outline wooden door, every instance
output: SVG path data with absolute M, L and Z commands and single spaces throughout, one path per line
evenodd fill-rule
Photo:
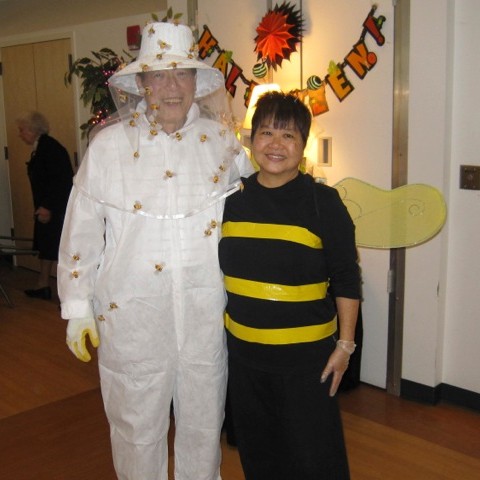
M 32 238 L 33 232 L 33 201 L 29 182 L 26 171 L 26 162 L 30 159 L 31 148 L 19 138 L 16 118 L 23 113 L 32 110 L 38 110 L 46 116 L 50 124 L 50 134 L 66 147 L 72 160 L 76 149 L 73 94 L 71 86 L 65 87 L 64 76 L 68 69 L 68 55 L 70 51 L 70 39 L 59 40 L 1 48 L 2 59 L 7 139 L 9 155 L 9 174 L 12 197 L 13 226 L 16 237 Z M 19 256 L 16 264 L 39 271 L 39 262 L 35 257 Z M 31 248 L 31 242 L 17 241 L 17 247 Z
M 76 128 L 74 118 L 74 103 L 72 87 L 64 84 L 64 76 L 69 67 L 68 60 L 70 51 L 70 40 L 61 40 L 33 44 L 35 63 L 36 89 L 37 95 L 37 110 L 43 113 L 49 120 L 51 129 L 51 135 L 59 141 L 68 150 L 72 163 L 76 149 Z

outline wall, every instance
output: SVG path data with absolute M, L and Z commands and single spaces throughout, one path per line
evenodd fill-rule
M 423 1 L 414 0 L 411 4 L 410 45 L 411 49 L 410 60 L 409 146 L 408 183 L 427 183 L 440 189 L 448 200 L 449 181 L 448 173 L 451 114 L 451 65 L 452 59 L 451 40 L 451 19 L 448 0 L 435 1 L 431 0 Z M 442 382 L 441 358 L 444 333 L 444 306 L 446 298 L 446 266 L 444 253 L 448 253 L 448 224 L 437 237 L 427 243 L 407 250 L 406 261 L 404 327 L 404 352 L 401 378 L 432 387 Z
M 403 378 L 424 385 L 435 386 L 441 383 L 480 394 L 480 378 L 475 368 L 480 362 L 479 338 L 480 284 L 478 280 L 480 261 L 477 248 L 480 243 L 480 195 L 478 191 L 459 189 L 460 164 L 479 165 L 478 155 L 480 140 L 478 133 L 480 93 L 476 84 L 479 74 L 477 47 L 480 40 L 480 13 L 477 0 L 417 0 L 412 3 L 411 46 L 409 182 L 424 182 L 432 184 L 443 190 L 448 204 L 448 221 L 442 233 L 432 241 L 407 253 L 405 320 L 405 340 L 403 364 Z
M 445 314 L 445 338 L 443 346 L 443 367 L 442 378 L 443 382 L 476 392 L 480 392 L 480 376 L 477 368 L 480 363 L 480 284 L 479 280 L 480 266 L 480 256 L 477 251 L 480 244 L 480 191 L 459 190 L 459 177 L 460 165 L 473 165 L 480 166 L 480 137 L 479 133 L 480 117 L 480 90 L 477 85 L 480 74 L 480 65 L 478 55 L 478 46 L 480 42 L 480 10 L 477 0 L 463 0 L 455 2 L 454 61 L 448 66 L 453 76 L 453 99 L 451 161 L 448 173 L 450 178 L 449 199 L 450 210 L 448 230 L 449 239 L 448 276 L 446 287 L 447 295 Z
M 480 101 L 480 94 L 475 80 L 479 74 L 477 48 L 480 37 L 480 14 L 477 1 L 471 0 L 464 0 L 456 5 L 455 18 L 455 62 L 452 66 L 454 79 L 453 110 L 452 160 L 449 172 L 451 179 L 450 189 L 451 221 L 449 227 L 450 243 L 448 263 L 448 293 L 446 311 L 443 374 L 444 381 L 471 391 L 480 392 L 480 375 L 472 373 L 472 367 L 480 363 L 480 352 L 477 341 L 480 337 L 480 324 L 479 320 L 480 302 L 478 275 L 480 268 L 480 260 L 476 247 L 480 244 L 479 207 L 479 191 L 459 190 L 459 165 L 480 165 L 478 155 L 480 139 L 478 135 L 479 113 L 477 106 Z

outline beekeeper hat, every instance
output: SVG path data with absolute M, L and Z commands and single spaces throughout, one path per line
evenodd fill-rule
M 223 74 L 218 69 L 209 66 L 198 59 L 198 48 L 194 40 L 191 29 L 187 26 L 173 23 L 161 22 L 147 23 L 142 33 L 141 47 L 137 59 L 120 69 L 110 77 L 109 84 L 113 87 L 135 95 L 140 95 L 136 80 L 136 75 L 142 72 L 165 70 L 169 70 L 177 68 L 191 68 L 196 69 L 196 87 L 195 98 L 203 97 L 210 94 L 224 86 Z

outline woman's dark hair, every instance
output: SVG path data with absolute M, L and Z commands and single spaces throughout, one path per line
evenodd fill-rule
M 284 128 L 288 126 L 293 122 L 294 126 L 298 129 L 305 145 L 308 139 L 311 123 L 311 115 L 309 110 L 304 103 L 292 94 L 274 91 L 265 94 L 260 97 L 256 104 L 256 109 L 252 119 L 251 138 L 252 142 L 258 128 L 266 123 L 272 121 L 274 128 Z

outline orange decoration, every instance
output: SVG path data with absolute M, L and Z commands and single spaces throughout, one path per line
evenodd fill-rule
M 280 6 L 276 5 L 273 10 L 269 10 L 260 23 L 256 30 L 258 35 L 255 39 L 256 45 L 255 51 L 258 53 L 258 59 L 263 61 L 276 70 L 276 66 L 281 66 L 282 61 L 290 58 L 290 54 L 296 51 L 296 45 L 302 40 L 303 20 L 299 11 L 293 11 L 294 7 L 285 2 Z

